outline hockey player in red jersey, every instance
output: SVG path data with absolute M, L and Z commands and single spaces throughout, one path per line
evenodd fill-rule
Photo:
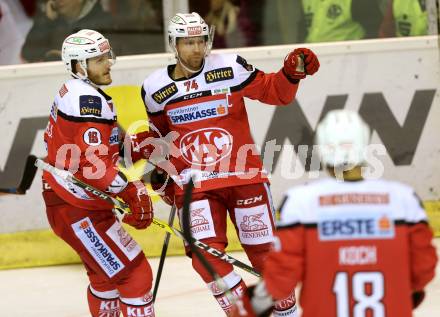
M 178 208 L 183 207 L 182 186 L 188 182 L 190 175 L 194 176 L 195 186 L 191 208 L 192 236 L 223 252 L 228 244 L 226 236 L 226 221 L 228 212 L 243 247 L 254 268 L 261 270 L 272 240 L 274 228 L 273 211 L 267 176 L 263 169 L 262 162 L 251 135 L 244 101 L 244 97 L 275 105 L 288 105 L 294 98 L 301 80 L 317 71 L 319 67 L 318 57 L 309 49 L 299 48 L 288 54 L 284 61 L 284 66 L 276 73 L 265 73 L 248 64 L 245 59 L 235 54 L 210 54 L 213 33 L 203 19 L 196 13 L 178 14 L 171 19 L 168 26 L 169 42 L 176 58 L 176 64 L 154 71 L 143 83 L 142 94 L 149 118 L 150 126 L 163 136 L 173 131 L 177 135 L 172 145 L 170 164 L 175 171 L 167 170 L 174 180 L 175 202 Z M 246 287 L 240 275 L 235 272 L 230 264 L 205 253 L 210 263 L 223 278 L 230 290 L 237 295 L 244 292 Z M 191 262 L 226 314 L 230 313 L 231 305 L 226 297 L 194 256 Z M 297 311 L 291 294 L 285 294 L 286 301 L 276 305 L 275 316 L 294 316 Z
M 400 183 L 376 179 L 365 179 L 361 176 L 370 135 L 369 128 L 357 113 L 346 110 L 335 110 L 328 113 L 322 122 L 318 125 L 316 138 L 322 161 L 331 177 L 293 188 L 287 191 L 280 210 L 281 216 L 273 251 L 268 255 L 263 272 L 263 280 L 252 289 L 250 301 L 246 300 L 249 316 L 267 316 L 274 301 L 287 295 L 298 284 L 302 285 L 299 301 L 304 317 L 343 317 L 354 316 L 409 317 L 424 298 L 424 287 L 434 277 L 437 260 L 436 251 L 432 243 L 433 236 L 423 206 L 411 187 Z M 233 316 L 242 316 L 237 311 Z
M 126 215 L 123 221 L 138 229 L 143 229 L 150 225 L 153 217 L 152 204 L 144 185 L 141 181 L 128 182 L 117 166 L 119 151 L 119 133 L 114 106 L 110 97 L 103 92 L 98 86 L 111 84 L 111 69 L 114 59 L 109 41 L 96 31 L 90 30 L 82 30 L 67 37 L 62 45 L 62 59 L 73 78 L 64 83 L 55 98 L 44 137 L 47 148 L 47 162 L 59 168 L 69 170 L 78 178 L 101 190 L 121 198 L 130 206 L 131 213 Z M 48 220 L 54 232 L 73 248 L 80 257 L 87 271 L 90 283 L 87 292 L 90 314 L 94 317 L 102 316 L 119 317 L 121 312 L 125 316 L 155 316 L 150 292 L 152 284 L 152 272 L 149 264 L 139 245 L 123 228 L 112 212 L 113 206 L 96 197 L 73 184 L 44 171 L 43 178 L 43 195 L 46 206 Z

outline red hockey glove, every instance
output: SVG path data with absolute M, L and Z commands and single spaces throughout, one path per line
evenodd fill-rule
M 117 195 L 120 197 L 130 206 L 131 213 L 125 215 L 123 222 L 124 222 L 138 229 L 144 229 L 148 227 L 151 223 L 153 218 L 153 212 L 151 199 L 147 192 L 144 184 L 140 181 L 135 181 L 133 182 L 129 182 L 123 191 L 122 191 Z
M 419 291 L 416 291 L 412 293 L 412 299 L 413 309 L 417 308 L 423 301 L 425 297 L 425 291 L 423 290 Z
M 310 50 L 306 48 L 297 48 L 292 52 L 287 55 L 284 61 L 284 72 L 289 78 L 294 79 L 302 79 L 306 77 L 306 75 L 312 75 L 317 72 L 320 66 L 319 60 L 315 54 Z
M 124 152 L 119 154 L 125 158 L 128 153 L 124 153 L 126 150 L 130 150 L 131 159 L 132 163 L 137 161 L 141 159 L 148 159 L 153 151 L 155 147 L 149 142 L 145 140 L 152 137 L 149 131 L 145 131 L 132 135 L 125 135 L 123 142 L 123 147 L 122 149 Z
M 152 188 L 156 192 L 160 195 L 164 202 L 171 206 L 174 204 L 174 190 L 173 186 L 174 182 L 173 181 L 164 170 L 158 167 L 155 167 L 151 174 L 151 178 L 150 180 Z
M 260 281 L 257 285 L 253 285 L 248 288 L 245 294 L 241 298 L 242 307 L 236 305 L 232 308 L 231 317 L 268 317 L 271 315 L 273 308 L 273 302 L 265 287 L 264 282 Z

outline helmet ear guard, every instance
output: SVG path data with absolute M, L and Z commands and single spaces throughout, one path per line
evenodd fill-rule
M 344 166 L 350 166 L 352 167 L 362 165 L 365 161 L 365 154 L 370 138 L 370 128 L 364 121 L 357 112 L 346 110 L 334 110 L 329 112 L 319 124 L 317 128 L 315 142 L 318 146 L 318 151 L 320 155 L 322 163 L 327 166 L 335 167 Z

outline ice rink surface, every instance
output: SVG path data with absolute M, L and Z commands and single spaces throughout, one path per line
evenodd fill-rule
M 0 317 L 89 317 L 86 299 L 86 290 L 88 283 L 85 271 L 81 265 L 69 265 L 38 268 L 9 270 L 0 271 Z M 208 290 L 200 278 L 192 269 L 190 260 L 185 257 L 167 257 L 155 305 L 157 317 L 174 317 L 178 316 L 187 317 L 224 316 L 213 297 L 209 295 Z M 414 317 L 440 317 L 440 268 L 438 264 L 436 278 L 427 288 L 427 296 L 424 302 L 414 313 Z M 237 270 L 247 282 L 257 281 L 255 277 L 241 270 Z M 159 258 L 150 259 L 154 274 L 156 274 Z M 240 260 L 247 261 L 244 253 L 232 253 L 233 256 Z M 440 247 L 440 239 L 436 239 L 436 243 L 438 254 Z

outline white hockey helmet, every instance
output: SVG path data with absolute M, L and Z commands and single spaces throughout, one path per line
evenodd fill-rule
M 105 54 L 109 54 L 112 65 L 115 63 L 115 58 L 109 42 L 102 34 L 96 31 L 87 29 L 82 29 L 76 33 L 69 35 L 64 41 L 62 47 L 62 59 L 65 64 L 67 69 L 74 77 L 84 79 L 82 76 L 74 72 L 72 68 L 72 61 L 77 61 L 85 72 L 85 78 L 87 78 L 87 59 L 99 56 Z
M 318 125 L 315 139 L 321 159 L 324 165 L 335 167 L 345 165 L 357 166 L 365 162 L 365 151 L 370 139 L 370 129 L 358 113 L 350 110 L 331 110 Z
M 176 44 L 176 39 L 180 37 L 184 38 L 187 37 L 191 37 L 206 36 L 207 40 L 207 45 L 205 53 L 205 56 L 209 55 L 212 45 L 214 33 L 214 28 L 212 27 L 210 28 L 199 14 L 195 12 L 190 13 L 177 13 L 170 21 L 168 25 L 169 44 L 173 52 L 177 55 Z

